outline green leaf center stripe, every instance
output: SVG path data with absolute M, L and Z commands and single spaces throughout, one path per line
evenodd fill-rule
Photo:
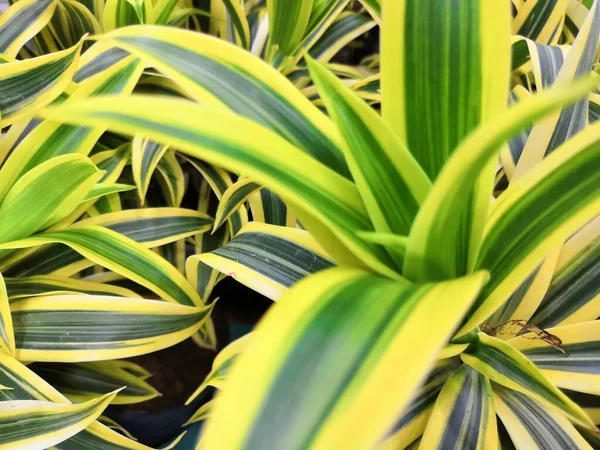
M 429 407 L 433 405 L 444 384 L 448 379 L 452 373 L 457 367 L 456 363 L 435 368 L 430 374 L 422 389 L 417 396 L 403 412 L 401 417 L 391 430 L 387 433 L 386 438 L 396 433 L 410 423 Z
M 576 343 L 564 345 L 565 350 L 569 353 L 569 356 L 564 355 L 552 347 L 544 347 L 524 350 L 523 353 L 537 365 L 540 369 L 573 372 L 591 374 L 600 374 L 600 341 L 587 341 L 589 342 Z
M 496 285 L 508 275 L 514 266 L 514 261 L 517 255 L 526 255 L 551 233 L 555 231 L 555 227 L 548 227 L 548 223 L 560 223 L 559 217 L 568 217 L 591 203 L 592 199 L 600 196 L 600 192 L 597 187 L 600 182 L 600 174 L 595 165 L 600 153 L 600 143 L 595 143 L 570 158 L 568 163 L 561 165 L 550 175 L 540 181 L 531 195 L 524 195 L 512 210 L 506 211 L 502 219 L 488 232 L 481 247 L 479 267 L 489 269 L 492 274 L 490 283 L 484 287 L 481 295 L 482 299 L 495 289 Z M 514 239 L 519 236 L 536 237 L 532 239 Z M 532 219 L 525 223 L 520 218 L 525 216 Z M 565 186 L 574 187 L 565 192 Z M 511 245 L 497 245 L 501 242 Z
M 29 101 L 34 94 L 38 96 L 51 88 L 55 82 L 71 64 L 76 56 L 78 52 L 71 52 L 63 58 L 61 58 L 39 67 L 34 68 L 12 77 L 0 80 L 0 109 L 3 117 L 19 109 L 22 104 Z
M 557 0 L 539 0 L 517 32 L 517 34 L 527 37 L 533 40 L 535 40 L 543 30 L 550 15 L 556 6 Z
M 289 287 L 308 275 L 335 266 L 331 261 L 292 242 L 267 233 L 259 233 L 247 232 L 241 234 L 225 246 L 213 251 L 217 255 L 235 261 L 267 277 L 284 286 Z
M 511 71 L 519 68 L 532 59 L 530 54 L 529 47 L 526 40 L 522 39 L 513 43 L 511 47 L 512 58 L 512 62 Z
M 505 353 L 493 347 L 485 345 L 479 345 L 476 351 L 476 357 L 497 371 L 501 374 L 509 374 L 511 379 L 525 388 L 542 396 L 548 401 L 562 408 L 565 403 L 557 396 L 555 392 L 548 388 L 543 383 L 537 383 L 535 379 L 524 370 L 518 362 L 511 358 Z
M 90 369 L 84 364 L 44 363 L 34 363 L 28 367 L 50 384 L 64 393 L 77 392 L 85 387 L 88 391 L 103 394 L 123 387 L 123 380 L 109 374 Z M 142 387 L 130 383 L 118 394 L 121 396 L 148 396 L 150 392 Z M 75 385 L 76 389 L 68 388 Z
M 586 127 L 588 123 L 588 118 L 589 100 L 586 96 L 584 99 L 562 111 L 547 148 L 546 155 L 552 152 L 558 147 L 571 137 Z M 584 49 L 576 69 L 575 77 L 580 76 L 590 71 L 594 62 L 594 56 L 600 35 L 600 8 L 596 8 L 592 25 L 587 38 Z
M 168 64 L 184 76 L 205 89 L 238 114 L 249 118 L 270 128 L 286 138 L 300 148 L 308 152 L 325 165 L 349 177 L 349 173 L 341 153 L 337 147 L 280 95 L 266 84 L 248 74 L 240 68 L 229 65 L 172 44 L 142 37 L 119 37 L 115 40 L 140 48 L 156 57 L 169 61 Z
M 159 217 L 148 219 L 133 219 L 114 223 L 102 224 L 102 226 L 121 234 L 139 243 L 145 243 L 157 241 L 184 234 L 191 234 L 200 229 L 210 226 L 211 220 L 199 217 L 173 216 L 171 217 Z M 5 271 L 7 276 L 20 277 L 32 275 L 50 274 L 61 268 L 84 259 L 79 253 L 65 245 L 59 244 L 53 244 L 39 250 L 15 264 Z
M 556 325 L 577 311 L 600 295 L 600 285 L 597 281 L 600 276 L 600 239 L 597 239 L 589 249 L 581 253 L 577 260 L 570 264 L 562 271 L 555 273 L 553 282 L 538 309 L 530 321 L 543 328 L 548 328 Z
M 208 227 L 213 223 L 210 218 L 178 216 L 176 217 L 158 217 L 151 219 L 151 227 L 148 226 L 148 220 L 140 219 L 136 219 L 102 225 L 128 237 L 140 243 L 149 242 L 164 238 L 170 236 L 188 233 L 192 230 Z
M 287 207 L 278 195 L 267 189 L 261 189 L 260 193 L 263 209 L 265 223 L 275 225 L 286 226 L 287 222 Z
M 45 238 L 61 240 L 67 243 L 72 243 L 82 247 L 98 255 L 109 255 L 112 262 L 133 272 L 145 279 L 152 280 L 154 285 L 159 287 L 179 302 L 183 304 L 192 305 L 192 302 L 187 292 L 160 267 L 156 262 L 146 259 L 143 255 L 132 252 L 124 252 L 120 241 L 112 238 L 112 236 L 98 233 L 93 229 L 77 229 L 73 228 L 63 232 L 58 231 L 44 235 Z
M 9 299 L 17 297 L 26 297 L 47 293 L 61 291 L 67 291 L 80 292 L 77 286 L 73 287 L 66 286 L 60 286 L 54 283 L 49 282 L 45 283 L 40 281 L 31 281 L 30 279 L 22 278 L 6 278 L 5 281 Z M 87 294 L 106 295 L 108 291 L 100 291 L 86 290 Z
M 130 55 L 127 52 L 119 48 L 112 48 L 97 56 L 84 66 L 77 70 L 77 71 L 73 77 L 73 81 L 78 83 L 92 76 L 102 72 Z
M 59 351 L 73 349 L 73 338 L 77 338 L 77 350 L 131 347 L 134 343 L 125 341 L 137 340 L 174 333 L 192 326 L 200 321 L 210 313 L 209 309 L 192 314 L 172 314 L 168 315 L 79 310 L 44 311 L 39 310 L 21 311 L 13 311 L 16 344 L 18 349 L 47 350 Z M 68 333 L 73 336 L 65 342 L 60 337 Z M 109 328 L 102 324 L 110 324 Z
M 510 410 L 518 417 L 540 449 L 575 449 L 580 447 L 573 442 L 571 438 L 558 427 L 550 415 L 548 415 L 540 404 L 534 401 L 525 395 L 509 389 L 499 388 L 494 384 L 494 390 L 501 389 L 501 396 Z
M 17 12 L 4 26 L 0 28 L 0 53 L 4 53 L 18 36 L 25 31 L 28 26 L 33 22 L 52 4 L 54 0 L 37 0 L 27 7 Z
M 3 430 L 0 434 L 0 445 L 14 444 L 14 443 L 31 437 L 32 430 L 35 430 L 36 435 L 56 432 L 76 424 L 87 417 L 98 406 L 95 404 L 86 409 L 79 411 L 75 414 L 71 411 L 60 413 L 50 410 L 46 413 L 30 413 L 23 415 L 16 422 L 15 417 L 8 417 L 0 418 L 0 430 Z M 49 418 L 50 413 L 52 418 Z
M 389 330 L 399 330 L 421 298 L 418 288 L 411 286 L 394 296 L 388 295 L 376 312 L 369 305 L 371 301 L 384 300 L 385 284 L 379 289 L 373 290 L 372 278 L 364 276 L 342 284 L 336 288 L 326 292 L 321 300 L 321 307 L 307 323 L 302 324 L 305 330 L 293 343 L 271 386 L 245 443 L 246 448 L 283 448 L 291 442 L 295 442 L 299 448 L 310 448 L 311 443 L 350 384 L 357 375 L 366 376 L 363 362 L 368 359 L 374 362 L 389 343 L 386 339 Z M 304 387 L 308 385 L 314 386 L 316 390 L 307 392 Z M 356 294 L 370 292 L 369 298 Z M 284 416 L 279 412 L 283 410 L 290 412 Z M 265 428 L 274 431 L 268 434 L 264 433 Z M 322 413 L 316 416 L 315 410 Z
M 543 87 L 548 87 L 553 84 L 561 68 L 564 61 L 563 51 L 558 47 L 554 46 L 544 45 L 536 43 L 535 45 L 539 55 L 540 69 Z
M 472 449 L 477 448 L 477 443 L 480 438 L 480 434 L 481 422 L 486 423 L 487 408 L 483 408 L 485 399 L 489 396 L 484 384 L 485 380 L 483 376 L 474 370 L 467 370 L 466 378 L 463 383 L 454 404 L 440 442 L 442 447 L 446 446 L 457 450 L 470 448 Z M 457 436 L 457 430 L 462 432 Z M 465 420 L 468 423 L 464 425 Z
M 475 37 L 479 35 L 480 6 L 478 1 L 467 2 L 459 0 L 445 1 L 406 1 L 404 70 L 405 88 L 405 108 L 407 145 L 430 178 L 434 180 L 449 156 L 463 138 L 480 123 L 482 106 L 482 85 L 480 40 Z
M 19 261 L 13 266 L 6 270 L 7 276 L 16 277 L 22 277 L 34 275 L 42 275 L 51 274 L 57 270 L 68 265 L 85 259 L 76 252 L 65 245 L 50 245 L 41 249 Z

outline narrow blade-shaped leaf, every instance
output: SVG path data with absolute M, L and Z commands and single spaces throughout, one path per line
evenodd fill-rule
M 335 76 L 314 60 L 307 59 L 311 75 L 331 116 L 336 123 L 344 140 L 344 153 L 352 174 L 376 231 L 407 235 L 420 205 L 424 201 L 431 183 L 419 165 L 402 143 L 376 112 L 360 99 Z
M 161 394 L 149 384 L 143 380 L 122 369 L 110 361 L 99 361 L 84 363 L 43 363 L 39 362 L 29 365 L 29 368 L 57 389 L 73 402 L 83 402 L 112 390 L 121 389 L 110 404 L 130 404 L 143 402 L 155 398 Z
M 3 12 L 0 18 L 0 53 L 9 57 L 16 57 L 21 47 L 40 31 L 50 20 L 55 10 L 57 4 L 57 0 L 22 0 L 13 4 L 7 11 Z
M 493 400 L 495 408 L 500 419 L 507 430 L 514 445 L 517 450 L 562 448 L 591 450 L 591 448 L 566 417 L 547 408 L 539 402 L 519 392 L 494 384 L 494 395 Z
M 307 231 L 252 222 L 242 229 L 238 235 L 224 246 L 207 253 L 198 256 L 200 261 L 271 299 L 276 301 L 290 287 L 307 276 L 328 268 L 334 265 L 329 257 Z
M 529 124 L 564 105 L 575 101 L 597 85 L 600 78 L 595 75 L 583 79 L 566 88 L 553 88 L 518 103 L 495 120 L 481 126 L 465 140 L 453 154 L 435 183 L 426 200 L 420 209 L 411 230 L 404 267 L 404 275 L 413 280 L 444 279 L 467 269 L 467 260 L 471 260 L 468 266 L 474 266 L 477 248 L 468 246 L 473 236 L 464 237 L 461 218 L 457 212 L 466 210 L 471 205 L 472 193 L 482 169 L 488 166 L 498 152 L 503 143 Z
M 16 356 L 20 361 L 79 362 L 125 358 L 152 352 L 177 344 L 197 332 L 209 316 L 212 306 L 198 308 L 151 300 L 82 295 L 58 295 L 23 299 L 11 304 L 16 342 Z
M 358 270 L 331 269 L 303 280 L 271 309 L 253 334 L 252 341 L 236 362 L 208 422 L 203 441 L 206 447 L 222 446 L 229 449 L 277 447 L 366 448 L 374 444 L 393 425 L 399 410 L 409 403 L 448 335 L 485 281 L 486 275 L 482 273 L 444 283 L 418 286 L 386 280 Z M 401 361 L 412 361 L 404 366 L 401 383 L 397 382 L 396 369 Z M 455 315 L 442 310 L 438 304 L 452 301 Z M 369 428 L 361 426 L 368 418 Z M 426 329 L 422 325 L 424 320 L 430 325 Z
M 437 399 L 421 440 L 421 447 L 435 449 L 449 448 L 490 449 L 498 447 L 498 437 L 495 413 L 491 397 L 492 391 L 490 383 L 486 377 L 467 366 L 462 365 L 450 378 L 445 384 Z
M 506 387 L 522 393 L 545 404 L 566 415 L 572 420 L 586 427 L 594 429 L 594 425 L 589 418 L 578 405 L 571 400 L 555 386 L 551 382 L 527 357 L 502 340 L 479 333 L 479 342 L 473 352 L 461 354 L 461 359 L 469 366 L 486 376 L 491 380 Z
M 37 109 L 50 103 L 59 96 L 70 83 L 76 68 L 81 48 L 81 42 L 77 45 L 66 50 L 22 61 L 10 62 L 0 65 L 0 109 L 2 126 L 5 127 L 29 115 Z

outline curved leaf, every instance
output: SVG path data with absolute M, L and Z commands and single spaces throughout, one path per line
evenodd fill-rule
M 307 231 L 252 222 L 242 229 L 238 235 L 224 246 L 207 253 L 198 256 L 200 261 L 226 275 L 230 276 L 246 286 L 273 300 L 277 300 L 290 287 L 305 277 L 333 266 L 332 261 Z
M 487 277 L 482 273 L 444 283 L 418 286 L 386 280 L 361 271 L 342 268 L 328 270 L 302 281 L 271 309 L 253 334 L 251 343 L 235 363 L 225 389 L 221 393 L 205 429 L 203 444 L 207 449 L 218 445 L 229 449 L 279 447 L 366 448 L 374 444 L 393 424 L 399 410 L 409 403 L 427 371 L 433 364 L 435 355 Z M 399 361 L 412 361 L 404 366 L 401 383 L 397 382 L 396 369 Z M 440 309 L 439 303 L 452 302 L 454 315 Z M 368 419 L 369 427 L 360 426 Z M 424 320 L 430 325 L 423 328 Z
M 125 358 L 152 352 L 177 344 L 197 332 L 209 316 L 212 306 L 198 308 L 151 300 L 82 295 L 56 295 L 24 299 L 11 304 L 15 334 L 17 359 L 24 361 L 63 362 L 79 362 Z

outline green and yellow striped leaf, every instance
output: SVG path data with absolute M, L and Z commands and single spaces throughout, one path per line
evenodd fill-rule
M 179 271 L 155 253 L 131 239 L 110 229 L 95 225 L 79 226 L 64 230 L 40 234 L 21 241 L 15 241 L 3 244 L 0 248 L 26 248 L 49 244 L 58 243 L 66 245 L 76 251 L 89 260 L 124 276 L 151 290 L 165 300 L 171 302 L 189 306 L 203 306 L 203 301 Z
M 229 173 L 221 168 L 211 165 L 197 159 L 191 158 L 185 158 L 203 177 L 207 181 L 217 198 L 221 200 L 226 191 L 234 184 Z M 237 234 L 243 226 L 247 224 L 248 220 L 247 209 L 243 206 L 241 206 L 231 214 L 229 221 L 231 235 Z
M 376 22 L 363 14 L 359 14 L 347 12 L 340 15 L 338 19 L 330 26 L 316 43 L 311 48 L 309 53 L 314 58 L 323 63 L 329 62 L 335 55 L 352 41 L 373 28 L 376 24 Z
M 90 281 L 52 275 L 41 275 L 37 276 L 31 277 L 4 278 L 8 299 L 11 301 L 27 297 L 46 295 L 70 293 L 77 293 L 93 295 L 101 295 L 127 297 L 136 297 L 135 293 L 125 288 L 104 283 L 99 283 Z
M 421 440 L 420 447 L 431 449 L 459 448 L 480 449 L 492 449 L 498 447 L 498 434 L 496 422 L 496 416 L 492 402 L 492 389 L 489 381 L 486 377 L 467 366 L 462 365 L 450 378 L 444 385 L 436 401 Z
M 475 305 L 476 309 L 459 333 L 466 333 L 483 321 L 495 310 L 505 302 L 510 295 L 542 261 L 550 251 L 560 246 L 568 237 L 597 216 L 600 205 L 600 191 L 596 188 L 600 178 L 595 168 L 600 162 L 600 124 L 590 127 L 570 140 L 521 178 L 514 182 L 495 204 L 487 221 L 482 244 L 475 266 L 491 271 L 491 281 L 485 287 Z
M 510 9 L 507 2 L 491 2 L 484 0 L 461 2 L 430 0 L 382 0 L 386 23 L 382 28 L 382 109 L 384 118 L 410 150 L 431 179 L 436 179 L 446 161 L 465 137 L 482 123 L 506 109 L 509 82 L 510 60 Z M 416 114 L 417 109 L 426 113 Z
M 474 266 L 483 229 L 483 222 L 477 227 L 468 227 L 472 233 L 465 234 L 465 224 L 459 211 L 467 211 L 473 207 L 472 192 L 476 188 L 478 177 L 483 169 L 492 163 L 495 167 L 495 157 L 503 143 L 534 121 L 570 102 L 575 101 L 597 85 L 599 78 L 594 74 L 582 80 L 578 80 L 568 87 L 554 87 L 520 102 L 493 121 L 484 124 L 466 138 L 448 161 L 418 213 L 412 228 L 404 264 L 404 275 L 411 280 L 445 279 Z M 485 198 L 485 212 L 491 195 Z M 501 300 L 506 300 L 510 291 Z M 534 265 L 525 277 L 536 267 Z M 512 288 L 518 287 L 518 282 Z M 489 183 L 493 182 L 492 175 Z M 484 214 L 480 220 L 488 215 Z M 488 316 L 494 311 L 490 310 Z
M 330 258 L 321 247 L 307 231 L 252 222 L 246 226 L 232 240 L 222 247 L 198 256 L 201 262 L 230 277 L 259 293 L 273 300 L 277 300 L 290 287 L 307 276 L 328 268 L 334 265 Z
M 382 0 L 360 0 L 360 2 L 373 18 L 375 20 L 380 24 L 381 22 L 381 6 Z
M 40 31 L 50 20 L 54 12 L 57 5 L 57 0 L 22 0 L 15 3 L 6 11 L 0 17 L 0 53 L 9 57 L 16 57 L 20 49 L 24 45 Z
M 293 210 L 289 208 L 279 195 L 270 190 L 262 187 L 260 191 L 253 194 L 248 198 L 253 220 L 259 222 L 279 226 L 296 227 L 298 222 L 297 218 Z
M 68 216 L 85 198 L 96 182 L 101 178 L 102 174 L 92 163 L 89 159 L 80 154 L 62 156 L 51 159 L 31 170 L 17 181 L 7 194 L 0 206 L 0 242 L 6 242 L 27 237 L 35 232 L 48 227 Z
M 588 123 L 588 98 L 586 97 L 579 102 L 565 109 L 561 112 L 547 118 L 534 126 L 515 170 L 515 176 L 522 176 L 546 156 L 570 138 L 585 128 Z M 564 85 L 579 77 L 591 71 L 595 60 L 595 54 L 600 38 L 600 5 L 597 1 L 592 8 L 584 24 L 570 50 L 555 82 L 558 85 Z
M 85 128 L 44 121 L 31 132 L 18 141 L 18 145 L 13 145 L 12 152 L 0 171 L 0 198 L 2 198 L 20 176 L 47 160 L 60 155 L 77 153 L 83 155 L 88 155 L 105 129 L 99 128 Z M 104 71 L 103 75 L 82 82 L 68 101 L 74 101 L 96 95 L 130 93 L 141 75 L 143 68 L 139 61 L 132 58 L 128 58 Z
M 112 48 L 106 49 L 106 47 L 100 43 L 96 43 L 87 51 L 83 54 L 79 62 L 78 68 L 73 78 L 74 82 L 79 83 L 95 75 L 101 74 L 105 70 L 129 56 L 127 52 L 118 48 Z
M 85 428 L 99 416 L 117 394 L 113 392 L 81 404 L 63 404 L 44 401 L 18 400 L 0 402 L 0 449 L 43 450 L 58 444 L 76 434 Z
M 158 25 L 164 25 L 168 23 L 170 17 L 174 10 L 177 10 L 178 3 L 180 3 L 179 0 L 158 0 L 154 2 L 154 23 Z
M 249 51 L 251 44 L 251 33 L 245 10 L 244 2 L 239 0 L 217 0 L 223 3 L 227 11 L 227 16 L 230 32 L 229 42 L 234 42 L 241 47 Z
M 355 185 L 305 154 L 275 134 L 252 122 L 223 110 L 203 107 L 186 101 L 152 97 L 130 96 L 128 101 L 118 105 L 110 98 L 97 98 L 74 104 L 46 109 L 42 114 L 49 119 L 84 125 L 110 125 L 110 129 L 141 133 L 158 142 L 170 143 L 184 153 L 237 172 L 243 173 L 279 193 L 284 200 L 293 206 L 300 220 L 338 262 L 346 261 L 353 266 L 363 267 L 367 265 L 373 270 L 398 279 L 398 274 L 384 249 L 370 245 L 357 238 L 355 231 L 368 231 L 371 225 Z M 279 152 L 271 152 L 271 148 L 278 148 Z M 234 134 L 230 133 L 232 128 L 238 131 Z
M 378 450 L 393 450 L 401 448 L 405 448 L 411 443 L 418 439 L 422 435 L 430 416 L 435 402 L 445 383 L 452 374 L 460 365 L 460 361 L 454 358 L 439 360 L 408 407 L 404 409 L 401 416 L 391 429 L 385 436 L 383 441 L 375 447 Z
M 215 215 L 215 222 L 213 227 L 213 231 L 217 230 L 225 221 L 230 218 L 235 211 L 247 201 L 250 196 L 260 189 L 260 186 L 249 178 L 242 178 L 235 183 L 228 187 L 226 191 L 222 193 L 219 203 L 217 211 Z M 255 218 L 257 222 L 262 220 Z
M 63 362 L 79 362 L 126 358 L 152 352 L 177 344 L 197 332 L 209 316 L 212 306 L 197 308 L 159 301 L 131 298 L 83 295 L 55 295 L 22 299 L 11 304 L 15 334 L 17 359 L 24 361 Z
M 139 24 L 152 24 L 154 20 L 154 6 L 152 0 L 105 0 L 102 19 L 104 31 L 110 31 L 119 28 Z
M 293 52 L 294 56 L 289 58 L 281 58 L 281 53 L 275 64 L 284 73 L 288 73 L 298 65 L 302 58 L 323 36 L 349 4 L 349 0 L 313 0 L 313 6 L 304 37 L 297 48 Z
M 130 361 L 124 360 L 118 360 L 116 361 L 112 361 L 113 365 L 123 370 L 124 370 L 140 379 L 145 380 L 152 376 L 150 372 L 141 366 L 137 364 Z
M 544 260 L 518 288 L 512 293 L 508 299 L 490 318 L 486 320 L 486 324 L 492 326 L 498 326 L 514 320 L 523 321 L 528 321 L 539 306 L 546 294 L 556 267 L 557 261 L 560 254 L 560 248 L 555 248 L 548 254 Z
M 421 203 L 423 202 L 429 190 L 430 181 L 417 162 L 391 129 L 376 112 L 359 98 L 334 75 L 317 62 L 307 57 L 308 66 L 312 77 L 330 114 L 344 139 L 344 153 L 352 174 L 376 231 L 407 235 Z
M 310 154 L 327 166 L 346 176 L 348 172 L 341 152 L 338 147 L 339 138 L 333 126 L 296 88 L 292 83 L 274 69 L 249 53 L 226 42 L 197 33 L 165 27 L 127 27 L 109 34 L 103 38 L 106 44 L 117 46 L 138 56 L 172 79 L 194 99 L 202 103 L 224 106 L 273 130 L 304 151 Z
M 313 448 L 370 448 L 393 425 L 399 411 L 409 404 L 417 388 L 434 362 L 435 356 L 486 279 L 486 274 L 480 273 L 444 283 L 425 285 L 415 285 L 383 279 L 359 270 L 340 268 L 328 270 L 303 280 L 273 307 L 254 332 L 249 346 L 238 358 L 208 420 L 202 442 L 203 448 L 279 448 L 284 447 Z M 403 367 L 402 382 L 397 382 L 398 361 L 412 361 Z M 453 306 L 453 315 L 438 306 L 450 302 Z
M 493 400 L 495 409 L 517 450 L 548 449 L 583 449 L 588 450 L 592 449 L 565 416 L 546 407 L 532 398 L 521 393 L 498 385 L 493 385 Z
M 98 418 L 98 422 L 106 426 L 112 430 L 114 430 L 130 439 L 135 440 L 137 439 L 124 428 L 124 427 L 114 420 L 106 416 L 101 416 Z
M 53 39 L 52 45 L 59 49 L 65 49 L 74 45 L 87 34 L 95 35 L 101 33 L 101 28 L 95 16 L 80 2 L 73 0 L 59 0 L 54 14 L 47 28 L 43 30 L 40 36 L 41 39 Z M 86 50 L 92 45 L 89 41 L 84 44 L 84 50 Z
M 560 254 L 552 281 L 546 294 L 531 320 L 539 326 L 545 328 L 561 325 L 574 324 L 595 319 L 600 317 L 600 295 L 597 284 L 597 274 L 600 269 L 600 219 L 596 219 L 589 224 L 565 243 Z
M 549 407 L 561 412 L 577 423 L 594 430 L 594 425 L 590 419 L 578 405 L 571 400 L 563 393 L 525 356 L 506 342 L 479 332 L 479 341 L 474 349 L 470 352 L 461 354 L 461 359 L 469 366 L 486 376 L 491 380 L 508 388 L 515 390 L 543 403 Z
M 117 366 L 112 361 L 98 361 L 85 363 L 57 363 L 39 362 L 29 365 L 29 368 L 58 390 L 73 402 L 84 402 L 110 391 L 121 389 L 110 404 L 130 404 L 143 402 L 155 398 L 161 394 L 148 383 Z
M 105 214 L 77 222 L 74 227 L 94 225 L 105 227 L 129 238 L 148 248 L 152 248 L 168 244 L 209 230 L 212 226 L 212 219 L 205 214 L 191 210 L 176 208 L 148 208 L 127 210 L 115 213 Z M 62 245 L 53 245 L 36 249 L 24 250 L 7 259 L 1 267 L 10 276 L 19 277 L 60 273 L 64 276 L 72 275 L 92 264 L 74 250 Z
M 184 173 L 173 151 L 167 151 L 158 162 L 157 168 L 157 172 L 159 175 L 159 183 L 162 188 L 164 197 L 167 199 L 167 205 L 173 207 L 177 207 L 181 205 L 185 189 Z
M 510 340 L 509 343 L 536 364 L 549 381 L 558 387 L 600 396 L 600 370 L 598 362 L 600 358 L 600 322 L 591 321 L 575 324 L 556 327 L 545 330 L 550 334 L 559 338 L 561 342 L 560 346 L 564 353 L 540 339 L 535 339 L 530 335 L 524 335 Z
M 543 44 L 556 43 L 560 37 L 560 28 L 564 20 L 566 9 L 569 4 L 569 0 L 543 1 L 545 0 L 527 0 L 519 9 L 511 24 L 512 32 L 519 35 L 526 37 Z
M 15 348 L 15 344 L 12 319 L 9 303 L 9 297 L 7 293 L 7 288 L 4 279 L 0 273 L 0 347 L 9 354 L 14 354 Z
M 305 35 L 313 7 L 313 3 L 319 3 L 318 1 L 310 0 L 267 0 L 270 33 L 269 38 L 270 46 L 274 47 L 274 50 L 282 52 L 285 55 L 291 55 L 292 53 L 300 43 Z
M 160 160 L 167 150 L 168 146 L 159 144 L 139 136 L 135 136 L 132 143 L 131 153 L 132 169 L 133 175 L 138 191 L 140 201 L 144 204 L 147 191 L 153 174 Z
M 135 189 L 135 186 L 115 183 L 115 184 L 100 183 L 92 187 L 85 199 L 86 201 L 89 200 L 100 199 L 101 197 L 110 196 L 118 193 L 125 192 Z
M 2 352 L 0 356 L 0 383 L 5 383 L 10 390 L 0 390 L 0 400 L 39 400 L 65 404 L 69 404 L 69 400 L 41 378 L 21 363 Z M 103 450 L 152 450 L 151 448 L 131 440 L 97 422 L 93 422 L 84 430 L 55 446 L 60 450 L 80 450 L 84 448 Z
M 209 386 L 221 389 L 231 370 L 233 364 L 240 354 L 246 350 L 252 338 L 252 334 L 250 333 L 234 341 L 221 350 L 213 362 L 211 370 L 202 383 L 186 401 L 186 405 L 190 404 L 199 395 Z
M 8 62 L 0 65 L 0 102 L 1 124 L 5 127 L 31 114 L 39 108 L 49 104 L 59 96 L 68 86 L 76 69 L 81 47 L 81 42 L 77 45 L 66 50 L 22 61 Z

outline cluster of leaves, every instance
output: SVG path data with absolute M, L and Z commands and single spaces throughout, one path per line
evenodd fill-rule
M 160 350 L 192 337 L 201 347 L 217 348 L 209 300 L 220 273 L 202 262 L 199 255 L 222 247 L 248 223 L 249 219 L 295 228 L 297 220 L 276 193 L 254 186 L 250 212 L 241 204 L 215 222 L 218 204 L 239 177 L 197 155 L 180 153 L 176 143 L 153 141 L 141 130 L 132 134 L 107 131 L 107 125 L 80 126 L 40 116 L 46 106 L 75 105 L 84 100 L 109 95 L 116 105 L 132 94 L 172 97 L 191 104 L 205 103 L 256 115 L 255 106 L 241 104 L 248 93 L 246 84 L 259 80 L 229 66 L 227 61 L 200 54 L 186 72 L 192 79 L 172 76 L 150 60 L 152 54 L 171 60 L 180 70 L 191 61 L 165 39 L 147 41 L 151 46 L 147 55 L 128 50 L 110 41 L 119 35 L 145 36 L 145 26 L 162 36 L 184 41 L 189 36 L 229 58 L 250 51 L 264 59 L 309 95 L 315 95 L 306 67 L 299 63 L 308 51 L 325 63 L 356 37 L 375 27 L 375 20 L 347 0 L 323 1 L 297 12 L 305 19 L 295 22 L 293 37 L 286 34 L 290 15 L 275 2 L 226 0 L 199 2 L 184 0 L 12 0 L 0 17 L 0 111 L 3 136 L 0 142 L 0 399 L 0 448 L 39 449 L 149 449 L 101 413 L 110 404 L 140 403 L 160 395 L 146 380 L 151 374 L 126 358 Z M 354 84 L 373 73 L 332 63 L 332 67 Z
M 276 302 L 254 332 L 224 348 L 193 398 L 209 385 L 220 389 L 216 398 L 199 409 L 190 422 L 207 421 L 197 449 L 274 448 L 598 448 L 600 413 L 600 188 L 600 95 L 600 77 L 592 73 L 600 50 L 600 3 L 574 0 L 362 0 L 211 1 L 209 6 L 174 0 L 20 0 L 0 18 L 0 90 L 7 92 L 0 102 L 5 137 L 0 142 L 0 270 L 5 277 L 1 296 L 0 448 L 147 448 L 95 421 L 108 403 L 139 401 L 155 396 L 142 368 L 117 360 L 166 347 L 189 337 L 209 348 L 216 346 L 207 301 L 218 279 L 227 273 Z M 332 57 L 359 35 L 376 26 L 381 30 L 381 55 L 367 56 L 357 68 L 330 63 Z M 92 380 L 128 389 L 105 395 Z M 184 197 L 199 207 L 181 208 Z

